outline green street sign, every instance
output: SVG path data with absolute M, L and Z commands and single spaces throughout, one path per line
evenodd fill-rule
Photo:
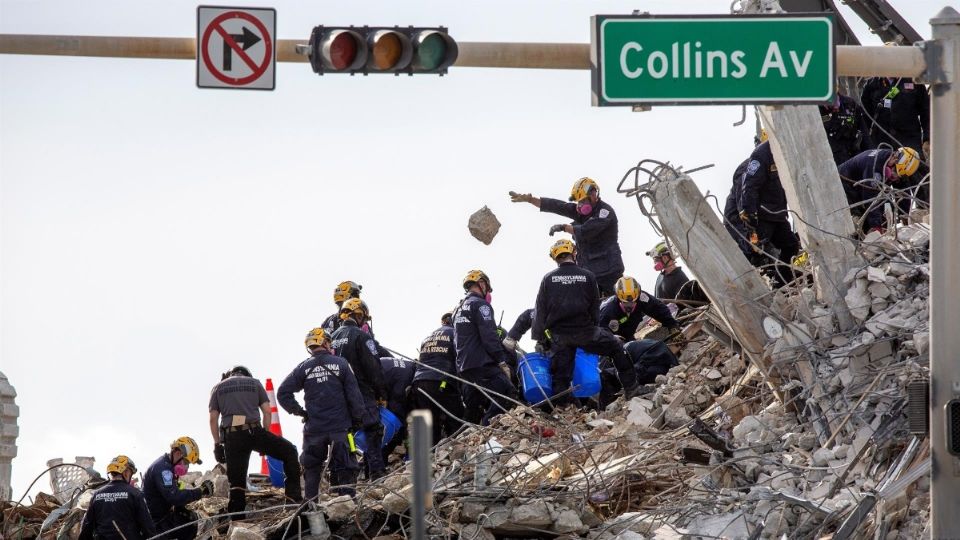
M 835 85 L 834 19 L 831 14 L 790 15 L 695 16 L 632 16 L 598 15 L 592 17 L 591 45 L 593 104 L 600 106 L 647 104 L 754 104 L 825 103 L 833 100 Z

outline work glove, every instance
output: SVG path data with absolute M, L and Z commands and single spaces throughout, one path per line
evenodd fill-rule
M 201 497 L 208 497 L 214 494 L 214 485 L 212 481 L 208 480 L 204 480 L 201 484 L 200 489 Z
M 221 443 L 219 443 L 214 445 L 213 455 L 217 463 L 225 464 L 226 462 L 224 445 Z
M 680 326 L 674 326 L 668 328 L 669 334 L 663 342 L 670 344 L 678 343 L 682 338 L 682 331 Z
M 564 232 L 566 226 L 563 224 L 557 224 L 550 227 L 549 231 L 549 235 L 552 236 L 556 233 L 560 232 Z
M 535 346 L 535 351 L 539 354 L 546 356 L 549 350 L 550 346 L 549 342 L 545 341 L 538 341 Z
M 757 225 L 757 221 L 758 219 L 756 214 L 749 214 L 746 210 L 742 210 L 739 214 L 740 219 L 751 228 L 755 228 Z
M 377 402 L 378 406 L 386 408 L 388 403 L 386 399 L 380 398 L 376 400 L 378 401 Z
M 499 366 L 501 370 L 504 374 L 508 381 L 511 377 L 511 370 L 510 366 L 506 363 L 502 361 L 499 365 Z
M 922 144 L 922 151 L 924 156 L 926 160 L 930 160 L 930 142 L 925 140 Z
M 514 339 L 508 336 L 508 337 L 504 338 L 502 342 L 503 346 L 510 352 L 515 352 L 517 343 L 517 340 Z
M 298 412 L 295 415 L 301 417 L 301 420 L 304 425 L 307 422 L 308 418 L 308 414 L 306 410 L 302 410 Z
M 528 202 L 526 203 L 532 202 L 533 198 L 532 194 L 526 193 L 528 194 L 519 194 L 513 191 L 510 191 L 509 194 L 511 198 L 511 202 Z

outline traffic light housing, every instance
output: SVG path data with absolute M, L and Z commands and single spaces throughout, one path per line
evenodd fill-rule
M 313 71 L 321 75 L 331 73 L 368 74 L 372 73 L 409 74 L 419 73 L 443 75 L 456 60 L 458 53 L 458 46 L 444 27 L 339 27 L 317 26 L 312 31 L 307 51 Z

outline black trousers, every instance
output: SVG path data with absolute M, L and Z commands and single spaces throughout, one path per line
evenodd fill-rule
M 511 409 L 514 404 L 503 397 L 490 393 L 489 397 L 479 389 L 471 385 L 463 385 L 461 390 L 464 406 L 464 417 L 468 422 L 476 424 L 487 425 L 492 418 Z M 461 377 L 487 390 L 515 398 L 516 390 L 500 367 L 488 367 L 463 373 Z
M 450 436 L 458 430 L 462 424 L 461 420 L 464 416 L 464 408 L 457 383 L 451 381 L 444 384 L 440 381 L 423 380 L 413 382 L 412 396 L 415 409 L 429 409 L 433 416 L 433 424 L 432 428 L 433 444 L 437 443 L 444 437 Z M 447 410 L 450 414 L 445 413 L 443 409 Z
M 350 486 L 356 483 L 359 467 L 356 457 L 350 450 L 346 432 L 334 432 L 314 434 L 304 432 L 303 437 L 303 451 L 300 457 L 300 461 L 303 468 L 305 495 L 308 500 L 315 500 L 319 493 L 319 485 L 321 481 L 328 456 L 330 460 L 329 468 L 330 472 L 330 485 L 333 491 L 340 495 L 355 495 L 355 490 Z
M 365 409 L 363 430 L 366 438 L 367 448 L 363 455 L 363 466 L 367 479 L 372 479 L 383 474 L 386 469 L 382 453 L 384 428 L 380 420 L 379 406 L 375 398 L 364 396 L 364 405 Z
M 174 510 L 155 522 L 155 527 L 158 535 L 173 529 L 177 529 L 168 534 L 164 534 L 158 539 L 167 540 L 192 540 L 197 536 L 198 530 L 198 523 L 194 523 L 178 528 L 183 525 L 196 521 L 199 517 L 197 514 L 184 508 L 175 508 Z
M 286 496 L 293 501 L 302 501 L 299 464 L 296 447 L 290 442 L 273 434 L 261 427 L 248 430 L 227 432 L 223 440 L 230 491 L 227 512 L 240 512 L 245 510 L 245 500 L 248 466 L 251 453 L 256 451 L 281 460 L 284 466 Z M 239 516 L 233 519 L 243 519 Z
M 623 387 L 632 388 L 637 385 L 637 376 L 632 362 L 625 352 L 621 343 L 612 332 L 605 328 L 597 327 L 590 327 L 577 332 L 565 333 L 553 332 L 551 348 L 551 372 L 553 379 L 553 394 L 559 394 L 570 388 L 573 373 L 576 349 L 580 348 L 587 352 L 610 357 L 613 361 Z M 561 404 L 573 401 L 572 393 L 558 399 Z
M 620 274 L 612 275 L 596 276 L 599 291 L 601 298 L 615 295 L 615 283 L 622 276 L 622 271 Z
M 765 255 L 760 255 L 758 259 L 751 260 L 755 266 L 761 266 L 765 264 L 775 264 L 774 270 L 768 273 L 778 287 L 792 281 L 795 277 L 791 264 L 791 259 L 799 253 L 800 245 L 797 235 L 793 231 L 789 223 L 785 221 L 775 221 L 759 220 L 756 229 L 758 236 L 762 243 L 767 242 L 779 251 L 776 261 L 772 261 Z

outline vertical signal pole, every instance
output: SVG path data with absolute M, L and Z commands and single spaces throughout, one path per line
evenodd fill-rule
M 413 494 L 411 512 L 413 530 L 411 535 L 413 540 L 423 540 L 427 539 L 425 513 L 433 507 L 432 496 L 432 490 L 433 478 L 430 455 L 433 444 L 432 437 L 432 413 L 428 410 L 415 410 L 408 416 L 408 424 L 411 428 L 412 436 L 412 474 Z
M 932 463 L 931 492 L 932 538 L 956 538 L 960 529 L 960 514 L 957 510 L 960 497 L 960 400 L 960 367 L 960 292 L 960 12 L 949 6 L 942 9 L 931 21 L 933 42 L 925 42 L 927 61 L 927 73 L 932 95 L 931 126 L 931 187 L 930 191 L 932 227 L 930 313 L 931 342 L 930 363 L 930 424 Z

